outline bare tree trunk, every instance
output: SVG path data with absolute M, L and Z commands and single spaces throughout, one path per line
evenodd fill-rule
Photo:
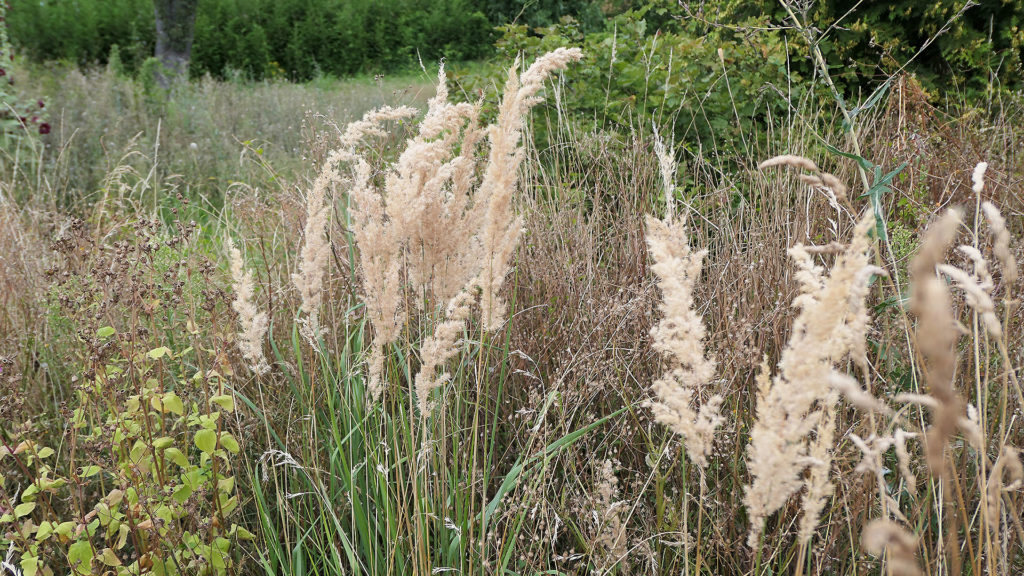
M 160 61 L 163 69 L 158 72 L 158 80 L 163 87 L 167 88 L 176 81 L 187 77 L 189 63 L 194 34 L 196 11 L 198 0 L 153 0 L 154 4 L 156 29 L 156 42 L 155 57 Z

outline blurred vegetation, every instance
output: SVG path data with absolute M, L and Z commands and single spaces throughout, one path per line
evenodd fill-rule
M 645 39 L 660 35 L 665 40 L 655 59 L 674 50 L 682 63 L 688 56 L 714 65 L 716 48 L 724 48 L 727 59 L 744 60 L 740 68 L 750 68 L 768 59 L 774 77 L 780 45 L 789 50 L 791 70 L 810 75 L 814 64 L 798 56 L 808 52 L 781 3 L 750 0 L 714 0 L 681 3 L 674 0 L 496 0 L 200 0 L 191 74 L 223 77 L 240 74 L 253 79 L 280 77 L 302 82 L 322 74 L 339 76 L 382 72 L 441 58 L 457 61 L 478 60 L 494 55 L 493 41 L 499 40 L 499 52 L 569 41 L 590 48 L 594 62 L 608 61 L 616 32 L 625 35 L 618 45 L 621 66 L 642 59 L 628 50 L 638 50 Z M 935 97 L 940 87 L 964 92 L 968 97 L 985 95 L 996 86 L 1015 90 L 1022 85 L 1024 3 L 1008 0 L 917 0 L 881 1 L 825 0 L 791 3 L 795 12 L 821 34 L 815 41 L 835 70 L 834 77 L 850 94 L 883 81 L 905 65 Z M 15 0 L 8 20 L 14 44 L 35 60 L 64 60 L 81 65 L 106 64 L 115 45 L 124 68 L 133 74 L 153 52 L 154 30 L 152 0 Z M 684 73 L 677 77 L 684 87 L 692 75 Z

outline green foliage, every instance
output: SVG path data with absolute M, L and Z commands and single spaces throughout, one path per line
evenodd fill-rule
M 123 76 L 125 73 L 125 67 L 121 55 L 119 44 L 113 44 L 110 49 L 107 62 L 107 69 L 113 74 L 117 76 Z
M 585 125 L 625 129 L 641 125 L 648 131 L 652 124 L 673 129 L 677 140 L 689 145 L 741 150 L 757 122 L 771 114 L 785 114 L 786 98 L 779 93 L 787 84 L 786 49 L 779 34 L 766 34 L 756 42 L 727 29 L 704 31 L 696 21 L 670 31 L 651 28 L 647 21 L 660 15 L 652 10 L 627 11 L 611 20 L 604 32 L 587 34 L 575 19 L 566 18 L 556 25 L 535 30 L 521 24 L 502 27 L 504 35 L 497 43 L 498 51 L 508 62 L 521 51 L 531 58 L 559 46 L 581 46 L 587 62 L 566 79 L 567 87 L 566 99 L 573 101 L 573 116 Z M 490 82 L 499 78 L 503 71 L 495 67 L 488 72 L 489 76 L 466 78 L 468 84 Z
M 82 65 L 105 63 L 113 43 L 124 47 L 120 55 L 129 70 L 135 71 L 146 58 L 152 55 L 155 43 L 155 26 L 152 0 L 92 0 L 69 2 L 58 0 L 35 0 L 14 2 L 8 18 L 13 43 L 36 60 L 62 59 Z
M 232 462 L 242 447 L 232 432 L 235 405 L 230 386 L 232 374 L 221 339 L 207 337 L 220 308 L 209 277 L 212 266 L 203 271 L 193 247 L 195 227 L 182 225 L 168 235 L 156 221 L 112 228 L 110 238 L 94 239 L 84 221 L 72 220 L 53 246 L 61 256 L 49 294 L 52 360 L 63 368 L 54 372 L 55 396 L 65 398 L 58 421 L 0 422 L 0 546 L 17 554 L 24 575 L 81 574 L 228 574 L 238 562 L 234 544 L 253 535 L 230 521 L 239 505 Z
M 234 410 L 232 397 L 224 394 L 225 379 L 214 371 L 196 372 L 192 379 L 167 378 L 188 365 L 191 349 L 177 354 L 162 346 L 141 354 L 109 326 L 96 331 L 94 343 L 115 348 L 98 371 L 87 367 L 76 391 L 69 432 L 70 446 L 90 449 L 56 451 L 15 432 L 16 443 L 0 445 L 0 510 L 10 510 L 0 515 L 4 549 L 11 543 L 20 553 L 20 566 L 25 575 L 101 572 L 126 575 L 152 571 L 157 574 L 226 574 L 232 562 L 232 543 L 250 534 L 226 520 L 238 506 L 231 469 L 231 457 L 240 450 L 236 438 L 222 429 L 221 416 Z
M 462 60 L 479 58 L 489 53 L 492 39 L 491 22 L 471 0 L 203 0 L 199 1 L 190 71 L 194 77 L 209 74 L 223 78 L 239 72 L 248 78 L 261 79 L 283 74 L 293 80 L 306 80 L 321 74 L 340 76 L 414 66 L 418 60 L 435 61 L 440 58 Z M 106 62 L 112 45 L 134 47 L 119 53 L 126 70 L 136 72 L 153 52 L 155 38 L 152 0 L 80 0 L 76 2 L 47 1 L 19 3 L 11 16 L 12 34 L 17 44 L 38 60 L 66 59 L 83 65 Z
M 907 70 L 916 74 L 924 86 L 936 96 L 940 90 L 953 88 L 970 97 L 986 95 L 995 86 L 1016 89 L 1022 86 L 1022 58 L 1024 54 L 1024 3 L 1008 0 L 981 0 L 975 3 L 956 0 L 909 0 L 858 2 L 854 0 L 828 0 L 809 4 L 808 12 L 797 12 L 812 26 L 825 33 L 818 43 L 828 62 L 835 67 L 833 77 L 846 93 L 854 96 L 858 90 L 869 91 L 909 62 Z M 766 24 L 791 24 L 784 9 L 777 3 L 766 3 L 747 0 L 723 0 L 716 3 L 718 10 L 708 12 L 718 24 L 732 25 L 747 18 Z M 813 69 L 813 64 L 806 58 L 807 48 L 804 43 L 794 42 L 794 67 L 806 73 Z M 933 43 L 922 51 L 931 38 Z

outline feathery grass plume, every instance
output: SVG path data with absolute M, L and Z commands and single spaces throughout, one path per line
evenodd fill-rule
M 999 319 L 995 312 L 995 304 L 991 297 L 992 283 L 990 277 L 987 281 L 978 277 L 987 275 L 985 262 L 981 257 L 977 250 L 969 246 L 960 246 L 961 251 L 977 255 L 974 277 L 958 267 L 942 263 L 937 266 L 938 271 L 950 278 L 957 287 L 964 291 L 966 303 L 980 315 L 983 323 L 991 335 L 997 338 L 1002 336 L 1002 329 Z
M 674 183 L 677 164 L 673 154 L 669 154 L 661 137 L 655 127 L 654 132 L 655 141 L 654 146 L 655 154 L 659 161 L 659 168 L 663 184 L 664 195 L 666 206 L 666 213 L 665 222 L 670 223 L 674 220 L 674 192 L 675 188 Z
M 706 468 L 713 443 L 715 429 L 724 421 L 719 409 L 724 399 L 719 395 L 712 395 L 697 412 L 691 406 L 715 375 L 715 362 L 705 355 L 704 339 L 706 330 L 701 317 L 694 308 L 693 289 L 701 273 L 706 251 L 693 252 L 689 246 L 684 218 L 673 223 L 672 206 L 672 188 L 676 164 L 658 137 L 655 145 L 663 180 L 666 202 L 666 219 L 662 221 L 648 215 L 646 219 L 646 239 L 653 262 L 651 269 L 658 278 L 658 286 L 663 295 L 659 308 L 664 318 L 651 330 L 655 349 L 669 359 L 669 369 L 651 386 L 658 399 L 650 404 L 656 420 L 683 438 L 688 456 L 702 471 Z
M 421 351 L 422 363 L 416 382 L 420 408 L 429 408 L 428 394 L 444 382 L 435 372 L 453 355 L 455 343 L 469 311 L 475 287 L 482 288 L 485 327 L 496 327 L 505 312 L 495 297 L 504 279 L 522 222 L 513 215 L 511 204 L 523 155 L 520 142 L 525 113 L 540 100 L 536 95 L 548 75 L 582 56 L 579 50 L 560 49 L 539 58 L 524 74 L 521 85 L 513 66 L 496 124 L 488 128 L 490 151 L 483 177 L 475 191 L 476 150 L 485 132 L 478 126 L 481 104 L 450 104 L 444 69 L 439 70 L 437 90 L 418 129 L 396 161 L 385 171 L 382 188 L 375 184 L 368 161 L 357 157 L 354 162 L 351 215 L 353 235 L 358 246 L 368 315 L 374 331 L 368 386 L 372 399 L 382 390 L 383 347 L 397 339 L 401 329 L 402 277 L 406 275 L 418 293 L 410 300 L 417 308 L 428 302 L 449 302 Z
M 906 443 L 907 440 L 917 436 L 917 434 L 908 432 L 901 428 L 897 428 L 894 434 L 894 443 L 898 466 L 901 474 L 904 478 L 906 487 L 909 493 L 913 496 L 917 496 L 917 480 L 910 467 L 910 458 Z
M 781 155 L 761 162 L 758 166 L 759 170 L 777 166 L 787 166 L 805 170 L 815 173 L 811 175 L 801 174 L 797 177 L 808 186 L 830 190 L 835 196 L 835 200 L 846 203 L 848 188 L 834 175 L 823 171 L 810 159 L 796 155 Z
M 911 264 L 911 309 L 918 315 L 917 344 L 925 362 L 925 374 L 931 395 L 934 399 L 932 424 L 927 436 L 926 450 L 927 460 L 933 474 L 939 476 L 944 467 L 943 451 L 947 440 L 957 427 L 963 411 L 963 403 L 953 388 L 956 358 L 954 347 L 959 334 L 956 320 L 952 313 L 950 295 L 945 283 L 935 272 L 955 237 L 961 218 L 959 210 L 949 210 L 927 230 L 917 254 Z
M 303 233 L 304 242 L 300 256 L 299 271 L 291 276 L 293 283 L 299 291 L 302 300 L 300 311 L 306 315 L 302 328 L 303 333 L 314 345 L 323 332 L 319 319 L 324 277 L 330 253 L 330 247 L 326 234 L 331 204 L 327 202 L 329 188 L 343 180 L 337 166 L 342 163 L 350 163 L 358 159 L 355 149 L 365 137 L 385 135 L 380 126 L 384 121 L 405 119 L 415 114 L 416 110 L 408 107 L 385 107 L 367 113 L 361 120 L 348 125 L 340 140 L 340 148 L 330 153 L 324 165 L 314 180 L 313 185 L 306 199 L 306 220 Z
M 468 318 L 473 300 L 472 295 L 466 290 L 462 290 L 448 303 L 445 319 L 436 326 L 431 336 L 426 338 L 421 347 L 422 363 L 414 382 L 419 407 L 422 415 L 432 412 L 433 407 L 429 399 L 431 392 L 442 387 L 450 377 L 446 372 L 438 375 L 437 371 L 442 368 L 446 362 L 458 353 L 457 344 L 459 336 L 465 327 L 465 322 Z
M 292 275 L 293 283 L 299 291 L 302 303 L 299 310 L 306 315 L 302 327 L 303 333 L 314 345 L 323 332 L 319 319 L 324 276 L 330 251 L 329 243 L 325 235 L 330 211 L 330 206 L 325 202 L 329 187 L 340 180 L 330 158 L 327 164 L 316 177 L 306 201 L 307 212 L 303 234 L 304 242 L 300 255 L 299 272 Z
M 806 170 L 812 172 L 820 172 L 818 166 L 812 160 L 801 156 L 788 154 L 786 155 L 780 155 L 763 161 L 757 166 L 760 171 L 770 167 L 781 166 L 788 166 Z
M 751 518 L 751 530 L 748 541 L 752 547 L 758 544 L 766 517 L 779 509 L 804 486 L 803 473 L 812 461 L 809 436 L 813 430 L 816 438 L 825 438 L 833 434 L 834 420 L 822 417 L 821 411 L 827 410 L 831 389 L 830 382 L 834 364 L 849 356 L 859 363 L 866 362 L 864 341 L 868 324 L 866 304 L 870 245 L 869 233 L 874 224 L 873 216 L 866 212 L 856 226 L 850 246 L 837 256 L 830 274 L 826 277 L 822 268 L 814 264 L 810 251 L 802 245 L 795 246 L 788 251 L 796 264 L 801 291 L 792 304 L 800 310 L 779 364 L 779 371 L 769 386 L 760 384 L 757 406 L 757 414 L 748 448 L 748 467 L 754 479 L 745 489 L 744 501 Z M 818 499 L 804 500 L 804 514 L 808 516 L 805 525 L 817 524 Z M 816 466 L 831 467 L 831 451 L 818 446 Z M 820 486 L 809 486 L 818 498 L 827 491 Z
M 864 529 L 862 533 L 862 544 L 867 552 L 880 557 L 884 554 L 887 556 L 887 574 L 894 576 L 923 576 L 916 557 L 918 545 L 918 538 L 902 526 L 893 521 L 886 519 L 874 519 Z
M 450 104 L 443 64 L 439 69 L 436 93 L 428 103 L 428 110 L 418 129 L 385 177 L 383 191 L 373 184 L 369 165 L 362 157 L 356 161 L 350 196 L 353 234 L 358 247 L 367 312 L 375 333 L 369 361 L 368 388 L 372 399 L 376 399 L 382 389 L 383 349 L 398 338 L 401 329 L 402 273 L 407 270 L 411 282 L 421 290 L 443 300 L 451 300 L 475 272 L 472 240 L 475 223 L 465 215 L 472 183 L 474 153 L 479 131 L 476 127 L 480 105 Z M 463 153 L 453 159 L 454 149 L 462 134 Z M 415 306 L 423 304 L 422 297 L 410 299 Z
M 228 250 L 235 297 L 232 307 L 238 315 L 241 330 L 237 337 L 238 346 L 252 371 L 259 375 L 267 373 L 270 369 L 262 348 L 263 340 L 268 328 L 268 315 L 264 312 L 259 312 L 254 302 L 254 292 L 253 271 L 244 269 L 244 262 L 241 252 L 235 247 L 231 238 L 227 236 L 226 243 Z
M 988 520 L 988 528 L 994 532 L 998 532 L 1000 513 L 1002 501 L 1002 493 L 1012 491 L 1024 487 L 1024 466 L 1021 462 L 1018 450 L 1011 446 L 1005 445 L 990 472 L 986 489 L 987 506 L 989 511 Z
M 512 211 L 512 198 L 517 186 L 520 166 L 524 156 L 520 143 L 526 113 L 541 100 L 536 96 L 547 76 L 582 58 L 582 51 L 577 48 L 559 48 L 538 58 L 519 79 L 516 70 L 519 61 L 509 70 L 496 124 L 489 127 L 488 136 L 490 147 L 488 162 L 475 200 L 487 206 L 481 236 L 484 263 L 475 284 L 481 289 L 481 309 L 484 329 L 490 331 L 497 329 L 504 320 L 506 307 L 499 295 L 513 252 L 518 244 L 522 222 Z
M 989 202 L 983 202 L 982 209 L 988 222 L 994 241 L 993 252 L 1001 267 L 1008 297 L 1012 297 L 1013 286 L 1019 277 L 1018 264 L 1010 249 L 1010 243 L 1011 237 L 1004 218 L 996 206 Z
M 803 545 L 809 543 L 817 527 L 820 516 L 834 490 L 831 479 L 832 452 L 834 444 L 836 410 L 839 395 L 832 391 L 825 399 L 819 412 L 819 421 L 815 427 L 816 432 L 808 450 L 808 473 L 805 482 L 806 490 L 802 502 L 802 515 L 798 531 L 798 541 Z
M 453 104 L 449 102 L 446 78 L 443 64 L 439 68 L 436 95 L 429 100 L 427 113 L 420 123 L 417 134 L 409 141 L 385 179 L 386 199 L 390 227 L 402 233 L 410 281 L 425 294 L 435 297 L 443 302 L 453 298 L 474 273 L 473 243 L 465 240 L 473 237 L 479 222 L 467 218 L 466 209 L 469 203 L 474 149 L 479 129 L 475 126 L 480 106 L 466 103 Z M 454 150 L 461 137 L 464 145 L 463 154 L 455 156 Z M 438 290 L 437 280 L 445 280 L 443 290 Z M 415 298 L 412 303 L 423 304 L 423 298 Z M 458 182 L 454 181 L 457 172 L 463 178 Z

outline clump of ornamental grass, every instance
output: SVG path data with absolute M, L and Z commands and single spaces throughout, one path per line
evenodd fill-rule
M 748 543 L 758 548 L 765 520 L 805 486 L 800 536 L 802 546 L 809 541 L 824 505 L 833 492 L 830 479 L 837 393 L 831 384 L 837 373 L 836 366 L 848 357 L 861 367 L 866 364 L 866 333 L 870 324 L 865 302 L 871 275 L 885 273 L 869 263 L 871 241 L 869 235 L 874 226 L 874 217 L 868 212 L 856 223 L 851 244 L 841 250 L 828 274 L 814 262 L 813 253 L 823 251 L 797 244 L 788 251 L 794 261 L 801 292 L 792 302 L 799 310 L 788 343 L 781 356 L 777 374 L 771 379 L 765 373 L 760 377 L 756 419 L 748 448 L 748 467 L 753 478 L 743 497 L 751 520 Z M 809 160 L 796 161 L 784 156 L 785 164 L 817 169 Z M 761 166 L 772 166 L 779 162 L 767 161 Z
M 437 92 L 415 134 L 393 164 L 379 168 L 376 176 L 369 161 L 357 154 L 350 159 L 354 167 L 350 210 L 353 234 L 358 251 L 369 319 L 374 331 L 368 382 L 371 399 L 382 393 L 384 349 L 396 340 L 405 324 L 405 314 L 422 310 L 430 314 L 438 310 L 436 325 L 421 347 L 421 367 L 414 380 L 419 409 L 429 412 L 429 395 L 447 380 L 442 367 L 457 352 L 456 345 L 473 302 L 479 302 L 484 330 L 493 331 L 503 323 L 506 309 L 500 293 L 523 223 L 514 213 L 512 205 L 523 157 L 521 142 L 526 113 L 541 100 L 537 95 L 547 77 L 582 57 L 580 50 L 560 48 L 539 58 L 519 77 L 518 62 L 510 69 L 496 121 L 484 130 L 477 125 L 481 104 L 449 103 L 444 68 L 439 72 Z M 476 154 L 485 132 L 489 146 L 482 175 L 476 180 L 481 163 Z M 409 280 L 413 293 L 407 299 L 403 280 Z M 403 301 L 411 302 L 415 310 L 402 310 Z M 339 178 L 332 170 L 332 182 Z
M 659 308 L 664 318 L 651 330 L 655 349 L 669 359 L 669 369 L 652 384 L 657 399 L 650 404 L 656 420 L 684 439 L 688 456 L 702 472 L 706 467 L 713 443 L 715 429 L 725 420 L 719 411 L 724 398 L 714 393 L 698 410 L 691 407 L 715 376 L 715 362 L 705 354 L 704 341 L 706 331 L 701 317 L 694 308 L 693 294 L 695 285 L 700 276 L 706 251 L 693 252 L 689 246 L 686 229 L 686 218 L 674 218 L 673 178 L 677 164 L 659 139 L 655 147 L 663 177 L 667 216 L 663 221 L 647 215 L 646 237 L 653 263 L 651 268 L 658 278 L 658 284 L 663 296 Z

